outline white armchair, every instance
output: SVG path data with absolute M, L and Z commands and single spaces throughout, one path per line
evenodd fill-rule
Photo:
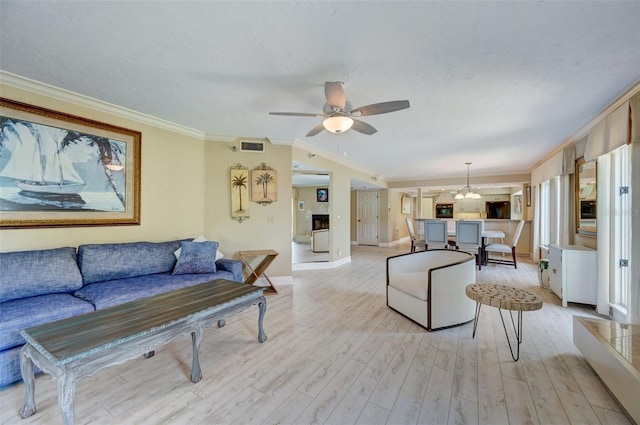
M 430 331 L 462 324 L 473 320 L 475 313 L 475 302 L 466 296 L 465 287 L 471 283 L 475 283 L 476 272 L 474 255 L 466 252 L 450 250 L 438 249 L 394 256 L 387 259 L 387 306 L 426 328 Z
M 329 252 L 329 229 L 321 229 L 312 231 L 311 236 L 311 248 L 313 252 Z

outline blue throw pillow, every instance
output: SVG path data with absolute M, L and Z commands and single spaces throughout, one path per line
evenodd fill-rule
M 182 251 L 172 273 L 173 274 L 191 274 L 216 273 L 216 253 L 218 246 L 218 242 L 207 241 L 205 242 L 181 242 Z

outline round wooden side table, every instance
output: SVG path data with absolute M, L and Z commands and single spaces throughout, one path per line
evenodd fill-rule
M 542 308 L 543 302 L 541 298 L 536 295 L 524 290 L 508 286 L 502 285 L 483 283 L 469 284 L 465 290 L 467 296 L 476 302 L 476 311 L 474 319 L 473 338 L 475 337 L 480 310 L 482 304 L 498 308 L 513 360 L 518 362 L 519 356 L 519 350 L 522 339 L 522 313 L 525 311 L 534 311 Z M 516 353 L 514 354 L 512 345 L 502 313 L 503 309 L 510 311 L 511 320 L 516 338 Z M 514 320 L 512 311 L 518 311 L 517 328 Z

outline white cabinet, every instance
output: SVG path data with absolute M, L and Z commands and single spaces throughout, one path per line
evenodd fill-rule
M 586 247 L 574 245 L 553 245 L 549 246 L 549 281 L 551 290 L 562 299 L 562 304 L 565 308 L 568 302 L 573 302 L 596 305 L 597 301 L 597 251 Z
M 484 210 L 484 203 L 482 200 L 470 199 L 464 199 L 458 200 L 454 203 L 454 210 L 461 212 L 480 212 Z

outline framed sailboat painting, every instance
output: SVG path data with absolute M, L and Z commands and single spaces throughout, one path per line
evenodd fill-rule
M 83 226 L 122 225 L 140 225 L 140 176 L 141 132 L 131 130 L 6 99 L 0 97 L 0 228 Z

